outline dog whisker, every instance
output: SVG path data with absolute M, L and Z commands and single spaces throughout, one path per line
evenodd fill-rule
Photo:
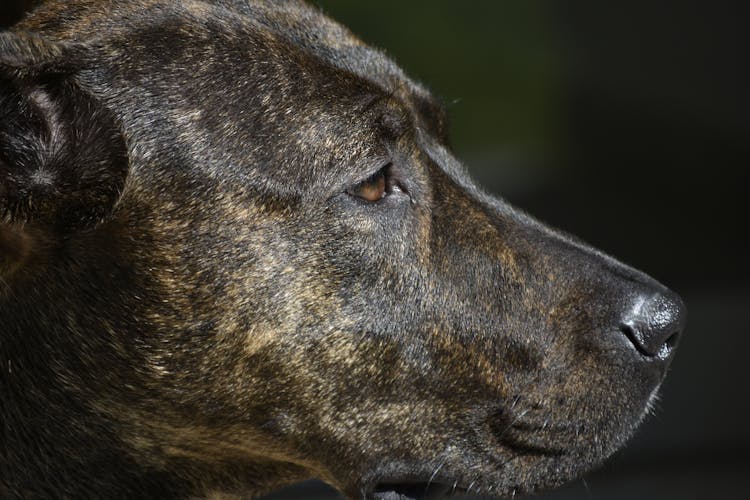
M 584 486 L 587 493 L 587 497 L 593 499 L 593 496 L 589 486 L 585 478 L 583 477 L 582 476 L 581 480 Z
M 520 394 L 515 396 L 511 404 L 510 409 L 513 410 L 520 400 L 521 399 L 521 395 Z
M 515 416 L 515 417 L 501 432 L 497 437 L 498 440 L 501 440 L 514 425 L 519 421 L 527 414 L 528 414 L 531 409 L 529 408 Z
M 428 489 L 430 485 L 437 475 L 447 460 L 447 457 L 445 457 L 442 462 L 438 465 L 431 475 L 427 483 L 427 484 Z

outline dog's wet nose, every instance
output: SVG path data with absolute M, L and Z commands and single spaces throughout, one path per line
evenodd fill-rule
M 620 328 L 622 332 L 631 342 L 638 351 L 646 357 L 667 360 L 671 357 L 678 343 L 685 324 L 685 307 L 683 301 L 675 293 L 668 292 L 637 296 L 631 308 L 625 315 Z

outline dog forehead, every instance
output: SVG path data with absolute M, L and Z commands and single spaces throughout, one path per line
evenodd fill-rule
M 36 32 L 49 39 L 75 43 L 88 49 L 91 61 L 82 56 L 80 80 L 115 109 L 130 136 L 138 139 L 140 149 L 153 151 L 165 148 L 164 141 L 186 142 L 184 150 L 195 150 L 194 159 L 209 154 L 231 155 L 233 150 L 225 145 L 234 136 L 234 144 L 260 144 L 250 135 L 254 133 L 280 140 L 286 137 L 285 164 L 292 164 L 296 148 L 304 146 L 308 158 L 312 148 L 323 148 L 314 155 L 322 159 L 329 153 L 350 151 L 352 142 L 372 142 L 366 137 L 347 141 L 348 135 L 368 133 L 366 103 L 385 95 L 401 102 L 407 113 L 420 113 L 414 103 L 429 101 L 429 93 L 407 78 L 400 68 L 380 51 L 367 46 L 348 30 L 313 7 L 301 1 L 179 0 L 134 0 L 127 2 L 81 0 L 47 2 L 16 28 Z M 242 167 L 251 157 L 239 160 L 236 155 L 231 162 Z M 250 153 L 255 155 L 269 153 L 255 146 Z M 284 178 L 289 178 L 281 167 L 274 169 Z M 291 134 L 306 131 L 294 141 Z M 283 165 L 276 160 L 264 164 Z
M 347 28 L 323 14 L 320 10 L 302 1 L 296 0 L 270 1 L 266 0 L 218 0 L 214 5 L 228 8 L 252 20 L 296 45 L 309 51 L 319 58 L 334 66 L 352 73 L 377 85 L 392 93 L 407 89 L 413 92 L 428 93 L 420 85 L 408 78 L 401 68 L 390 59 L 381 51 L 366 45 Z
M 431 99 L 428 90 L 409 78 L 398 66 L 381 51 L 366 45 L 347 28 L 328 17 L 317 8 L 299 0 L 133 0 L 126 2 L 107 0 L 53 0 L 46 3 L 33 14 L 17 25 L 17 29 L 39 32 L 50 38 L 106 47 L 109 39 L 136 37 L 149 27 L 159 31 L 167 23 L 171 28 L 178 19 L 183 29 L 199 31 L 208 30 L 230 34 L 240 26 L 245 32 L 264 32 L 283 40 L 290 46 L 298 47 L 331 65 L 365 79 L 390 93 L 406 91 Z

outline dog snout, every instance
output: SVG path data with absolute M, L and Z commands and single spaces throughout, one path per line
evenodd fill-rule
M 628 339 L 636 350 L 646 358 L 667 361 L 671 359 L 684 329 L 686 312 L 684 304 L 680 297 L 669 291 L 650 291 L 636 295 L 623 317 L 620 330 Z
M 557 258 L 551 261 L 556 269 L 564 269 L 568 275 L 575 277 L 565 284 L 566 295 L 562 295 L 564 308 L 575 328 L 580 328 L 581 324 L 589 323 L 591 331 L 603 330 L 610 334 L 595 337 L 594 344 L 608 352 L 616 352 L 635 362 L 634 368 L 645 370 L 653 375 L 663 375 L 672 359 L 682 336 L 686 321 L 686 306 L 678 295 L 650 276 L 582 243 L 561 238 L 555 240 Z M 586 320 L 577 319 L 577 311 L 585 311 Z

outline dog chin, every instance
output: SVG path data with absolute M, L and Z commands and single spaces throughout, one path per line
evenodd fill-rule
M 480 495 L 486 498 L 509 498 L 551 490 L 579 477 L 596 468 L 629 440 L 641 423 L 653 410 L 658 397 L 658 385 L 638 402 L 630 415 L 599 422 L 597 432 L 589 427 L 574 431 L 570 425 L 550 422 L 538 427 L 532 422 L 520 422 L 523 426 L 505 426 L 483 441 L 488 446 L 477 454 L 452 447 L 445 451 L 448 458 L 419 464 L 396 462 L 382 464 L 360 478 L 356 487 L 342 489 L 353 499 L 388 500 L 430 500 L 468 494 Z

